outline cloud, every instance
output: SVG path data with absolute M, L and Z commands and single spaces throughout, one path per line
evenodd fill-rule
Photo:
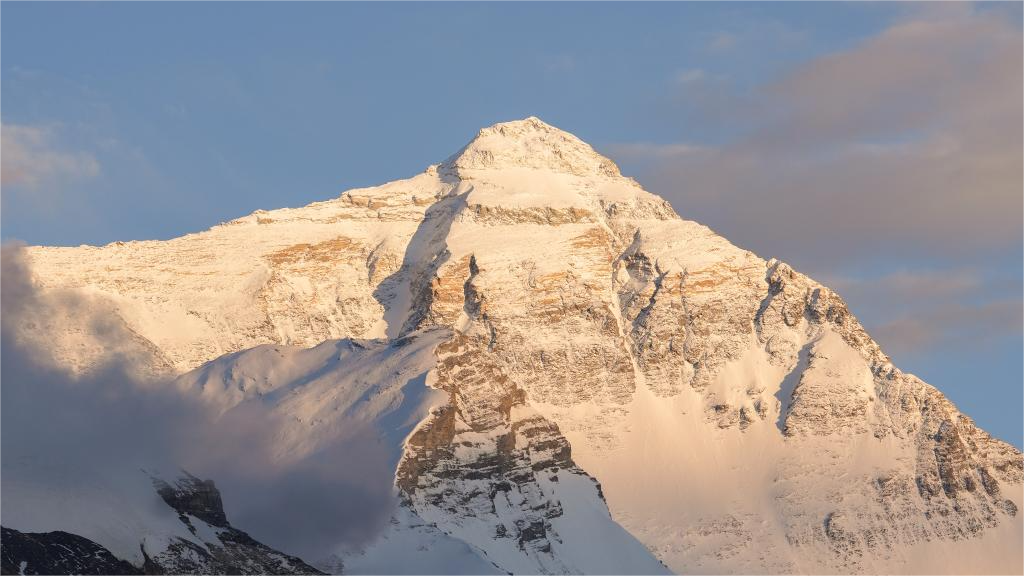
M 1024 147 L 1022 101 L 1024 97 L 1024 44 L 1018 15 L 975 6 L 942 4 L 908 9 L 900 20 L 851 48 L 805 61 L 749 89 L 736 83 L 702 81 L 695 99 L 696 85 L 676 90 L 674 114 L 684 113 L 698 126 L 711 121 L 727 136 L 712 146 L 681 139 L 679 145 L 617 144 L 607 150 L 627 174 L 632 172 L 647 189 L 669 199 L 682 217 L 705 223 L 734 242 L 765 257 L 779 257 L 838 291 L 885 350 L 896 357 L 973 350 L 1022 333 L 1022 313 L 1019 253 L 1024 237 Z M 898 261 L 908 269 L 880 275 Z M 744 46 L 751 45 L 744 29 Z
M 313 453 L 284 459 L 276 451 L 278 436 L 292 418 L 259 399 L 223 413 L 183 390 L 170 378 L 149 374 L 139 366 L 152 360 L 124 325 L 113 320 L 99 302 L 72 292 L 39 291 L 34 286 L 23 247 L 8 243 L 0 249 L 0 376 L 2 387 L 0 443 L 2 447 L 2 513 L 5 518 L 33 518 L 32 502 L 58 494 L 70 503 L 65 511 L 70 516 L 86 514 L 96 503 L 87 501 L 93 486 L 107 486 L 107 496 L 140 470 L 177 470 L 180 466 L 201 477 L 214 479 L 222 491 L 230 522 L 270 546 L 314 560 L 327 556 L 339 544 L 359 545 L 387 523 L 394 506 L 392 451 L 379 441 L 379 432 L 371 424 L 346 426 L 345 434 Z M 73 313 L 82 327 L 106 344 L 92 369 L 76 372 L 69 370 L 48 345 L 66 327 L 52 321 Z M 42 337 L 26 337 L 26 326 L 43 330 Z M 52 531 L 61 526 L 39 526 Z
M 881 298 L 904 307 L 909 304 L 919 304 L 938 300 L 943 301 L 953 298 L 965 298 L 974 293 L 985 285 L 985 279 L 974 269 L 947 269 L 945 270 L 901 270 L 878 277 L 856 278 L 844 276 L 828 275 L 820 276 L 819 280 L 843 294 L 845 298 L 870 301 Z
M 85 152 L 75 152 L 60 150 L 57 145 L 56 129 L 51 126 L 39 126 L 12 124 L 3 124 L 0 128 L 0 157 L 2 161 L 0 168 L 0 181 L 5 186 L 19 186 L 27 188 L 35 188 L 56 182 L 96 177 L 100 171 L 100 164 L 93 155 Z
M 680 143 L 659 144 L 644 142 L 632 142 L 630 143 L 614 143 L 602 147 L 606 152 L 616 158 L 628 161 L 661 160 L 676 159 L 701 153 L 708 150 L 704 147 L 692 144 Z
M 888 353 L 898 356 L 942 349 L 974 351 L 1006 336 L 1019 335 L 1023 329 L 1024 302 L 1021 298 L 1021 279 L 995 278 L 976 269 L 948 268 L 923 270 L 901 270 L 886 275 L 858 277 L 827 275 L 817 278 L 841 294 L 872 335 Z
M 90 307 L 88 301 L 77 301 L 72 295 L 40 295 L 32 283 L 22 247 L 8 243 L 0 249 L 0 367 L 2 387 L 2 481 L 29 479 L 41 488 L 62 480 L 60 475 L 47 477 L 36 474 L 35 464 L 59 462 L 63 469 L 90 480 L 125 462 L 161 468 L 176 451 L 175 446 L 188 444 L 176 435 L 192 430 L 201 419 L 201 407 L 175 394 L 165 382 L 139 380 L 135 357 L 120 354 L 129 347 L 111 346 L 112 352 L 87 375 L 76 376 L 62 367 L 49 350 L 23 337 L 25 327 L 45 322 L 52 309 L 76 308 L 90 330 L 112 342 L 129 336 Z M 4 511 L 17 504 L 4 497 Z
M 682 216 L 706 223 L 730 239 L 765 256 L 777 256 L 806 269 L 822 271 L 885 254 L 900 258 L 912 256 L 966 259 L 1021 245 L 1022 197 L 1022 57 L 1024 43 L 1019 26 L 995 12 L 958 9 L 915 14 L 850 49 L 811 60 L 747 93 L 722 83 L 715 97 L 698 99 L 710 115 L 742 128 L 740 136 L 699 153 L 640 163 L 639 181 L 676 204 Z
M 926 314 L 904 314 L 873 328 L 873 335 L 884 348 L 894 354 L 911 354 L 938 347 L 951 347 L 960 351 L 973 350 L 1009 335 L 1019 335 L 1022 331 L 1021 319 L 1024 314 L 1024 306 L 1019 298 L 984 303 L 976 305 L 953 302 L 932 309 Z

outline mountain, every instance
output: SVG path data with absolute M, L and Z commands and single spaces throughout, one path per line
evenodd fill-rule
M 383 527 L 356 547 L 339 541 L 328 558 L 311 560 L 328 571 L 415 572 L 416 557 L 439 571 L 538 573 L 775 572 L 1022 572 L 1022 453 L 981 430 L 936 389 L 895 367 L 834 292 L 776 259 L 764 260 L 680 215 L 576 137 L 530 117 L 485 128 L 462 150 L 413 178 L 343 193 L 340 197 L 300 208 L 262 211 L 177 239 L 70 248 L 27 247 L 34 285 L 43 295 L 76 295 L 127 336 L 114 341 L 76 306 L 55 306 L 20 326 L 18 338 L 46 348 L 72 371 L 89 374 L 110 353 L 142 358 L 140 373 L 169 378 L 176 390 L 215 408 L 218 419 L 257 410 L 271 422 L 266 442 L 282 466 L 296 466 L 338 446 L 380 445 L 395 497 Z M 423 550 L 448 550 L 459 567 Z M 373 434 L 347 437 L 357 423 Z
M 2 573 L 7 574 L 276 574 L 318 574 L 322 573 L 297 558 L 276 551 L 254 540 L 246 533 L 232 527 L 227 520 L 222 507 L 221 496 L 214 483 L 184 473 L 169 481 L 139 474 L 126 478 L 136 487 L 148 481 L 166 506 L 147 510 L 142 500 L 121 504 L 119 513 L 112 517 L 96 512 L 103 507 L 94 507 L 87 516 L 74 503 L 62 509 L 61 513 L 78 512 L 79 517 L 71 520 L 76 529 L 102 541 L 111 542 L 121 523 L 134 521 L 137 532 L 122 535 L 115 550 L 118 555 L 92 539 L 62 531 L 27 533 L 5 527 L 2 531 Z M 24 493 L 16 489 L 7 497 L 22 498 Z M 37 517 L 46 515 L 35 508 L 30 514 Z M 46 509 L 47 503 L 35 502 L 39 508 Z M 130 490 L 116 495 L 121 497 L 131 494 Z

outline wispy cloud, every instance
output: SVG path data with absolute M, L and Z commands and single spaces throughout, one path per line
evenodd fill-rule
M 4 493 L 18 496 L 2 499 L 2 516 L 42 522 L 33 504 L 63 493 L 67 498 L 66 515 L 85 515 L 96 502 L 80 495 L 92 485 L 116 489 L 110 478 L 127 478 L 141 469 L 171 471 L 181 466 L 202 477 L 214 479 L 223 491 L 228 513 L 234 525 L 273 547 L 315 559 L 324 556 L 340 543 L 357 546 L 384 526 L 394 505 L 392 455 L 370 424 L 347 422 L 343 432 L 311 455 L 292 450 L 285 458 L 276 452 L 276 440 L 293 419 L 261 401 L 246 403 L 225 414 L 182 389 L 172 379 L 143 371 L 152 351 L 98 300 L 70 291 L 41 291 L 33 281 L 29 257 L 19 244 L 0 246 L 0 350 L 3 388 L 0 476 Z M 70 330 L 86 348 L 98 343 L 100 353 L 91 369 L 72 374 L 53 345 Z M 59 524 L 39 526 L 48 530 L 66 529 L 57 518 L 46 518 Z
M 706 152 L 708 148 L 694 144 L 682 143 L 674 143 L 660 144 L 645 142 L 632 142 L 630 143 L 615 143 L 604 146 L 603 150 L 617 159 L 629 161 L 660 160 L 676 159 Z
M 860 277 L 824 275 L 817 278 L 832 288 L 841 291 L 845 297 L 869 300 L 881 297 L 887 301 L 898 302 L 901 306 L 911 303 L 918 304 L 931 301 L 966 297 L 981 288 L 987 282 L 977 270 L 969 269 L 943 269 L 939 270 L 901 270 L 878 277 Z
M 975 304 L 952 302 L 932 309 L 925 313 L 905 314 L 872 328 L 873 335 L 884 348 L 894 354 L 910 354 L 941 346 L 954 347 L 961 351 L 975 350 L 1007 335 L 1019 335 L 1022 331 L 1021 319 L 1024 309 L 1021 299 L 1012 299 Z
M 1002 253 L 1017 253 L 1024 237 L 1021 215 L 1024 210 L 1024 139 L 1021 134 L 1024 38 L 1018 24 L 1001 11 L 959 6 L 909 10 L 904 18 L 854 47 L 807 61 L 749 90 L 727 82 L 700 81 L 701 98 L 687 98 L 697 113 L 735 129 L 733 138 L 708 147 L 683 140 L 677 144 L 618 144 L 606 150 L 649 189 L 672 200 L 683 216 L 707 224 L 738 244 L 767 257 L 780 257 L 839 291 L 884 348 L 895 356 L 977 348 L 1022 331 L 1021 286 L 991 264 Z M 890 269 L 893 262 L 907 262 L 909 269 L 882 275 L 865 275 L 865 270 Z M 672 88 L 693 95 L 697 84 L 681 87 L 678 81 Z
M 1020 334 L 1023 329 L 1024 301 L 1021 297 L 1022 284 L 1019 278 L 1000 277 L 971 268 L 944 268 L 920 270 L 902 270 L 880 276 L 849 276 L 821 275 L 818 279 L 841 293 L 869 331 L 889 353 L 897 355 L 910 354 L 936 349 L 975 350 L 1007 335 Z
M 707 223 L 731 239 L 766 256 L 777 256 L 809 269 L 826 270 L 851 261 L 878 257 L 879 253 L 965 259 L 998 248 L 1021 244 L 1022 187 L 1022 53 L 1024 45 L 1019 27 L 996 12 L 958 9 L 931 11 L 897 23 L 853 48 L 807 62 L 750 92 L 737 92 L 727 83 L 704 87 L 721 91 L 717 96 L 698 100 L 716 114 L 729 110 L 729 121 L 745 129 L 741 135 L 701 154 L 665 157 L 663 161 L 648 162 L 637 176 L 652 190 L 687 208 L 685 216 Z
M 13 124 L 3 124 L 0 133 L 2 165 L 0 169 L 0 181 L 3 185 L 36 188 L 61 181 L 95 177 L 100 171 L 100 165 L 95 156 L 88 152 L 63 150 L 59 145 L 56 127 Z

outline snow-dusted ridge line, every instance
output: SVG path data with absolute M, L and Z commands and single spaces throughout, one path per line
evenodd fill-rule
M 138 336 L 137 349 L 178 374 L 225 355 L 265 344 L 313 347 L 328 339 L 388 339 L 437 326 L 454 331 L 435 350 L 428 380 L 438 399 L 406 441 L 395 478 L 409 510 L 503 568 L 518 572 L 595 571 L 579 520 L 595 505 L 588 477 L 599 480 L 613 518 L 676 572 L 1021 572 L 1024 459 L 1019 451 L 980 430 L 933 387 L 897 369 L 834 292 L 780 262 L 739 249 L 701 224 L 681 219 L 663 199 L 647 192 L 578 138 L 533 118 L 487 127 L 462 150 L 413 178 L 346 192 L 338 198 L 298 208 L 259 212 L 176 240 L 75 248 L 29 247 L 36 282 L 45 290 L 88 293 Z M 56 350 L 68 363 L 86 371 L 108 347 L 68 311 L 60 311 L 24 335 L 42 342 L 55 333 Z M 601 520 L 602 539 L 632 550 L 629 540 Z M 309 410 L 300 393 L 280 410 Z M 650 566 L 639 554 L 619 570 Z

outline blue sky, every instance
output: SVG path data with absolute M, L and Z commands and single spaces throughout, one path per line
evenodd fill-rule
M 781 258 L 837 289 L 898 364 L 940 388 L 984 428 L 1022 446 L 1022 347 L 1021 4 L 773 3 L 523 4 L 187 3 L 3 3 L 0 7 L 3 147 L 2 237 L 37 244 L 101 244 L 116 240 L 173 237 L 263 208 L 299 205 L 335 196 L 345 189 L 407 177 L 454 152 L 486 124 L 533 115 L 573 132 L 617 161 L 625 172 L 672 201 L 680 215 L 701 221 L 762 256 Z

